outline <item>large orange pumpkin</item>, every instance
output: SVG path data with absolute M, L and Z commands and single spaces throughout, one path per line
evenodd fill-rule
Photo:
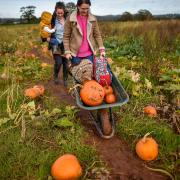
M 105 94 L 103 87 L 97 82 L 94 80 L 88 80 L 90 81 L 86 81 L 83 85 L 81 90 L 80 91 L 80 96 L 83 102 L 87 105 L 92 106 L 96 106 L 102 104 Z
M 51 168 L 51 173 L 52 175 L 55 180 L 75 180 L 79 178 L 82 174 L 82 169 L 78 160 L 75 155 L 69 154 L 65 154 L 57 159 L 53 164 Z
M 155 108 L 155 107 L 149 105 L 144 108 L 144 112 L 149 116 L 152 117 L 156 117 L 157 116 L 157 112 Z
M 156 141 L 151 137 L 147 137 L 148 134 L 146 134 L 143 138 L 138 141 L 136 145 L 136 152 L 139 157 L 144 160 L 149 161 L 156 159 L 158 155 L 158 145 Z

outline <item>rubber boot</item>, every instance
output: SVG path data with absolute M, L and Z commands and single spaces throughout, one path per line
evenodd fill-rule
M 55 54 L 58 52 L 58 46 L 56 45 L 52 45 L 52 53 Z

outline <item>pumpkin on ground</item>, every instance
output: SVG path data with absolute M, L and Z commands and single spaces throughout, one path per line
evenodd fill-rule
M 30 98 L 33 99 L 38 98 L 36 97 L 40 96 L 40 93 L 38 89 L 33 88 L 29 88 L 25 90 L 24 94 L 25 96 Z
M 44 68 L 48 67 L 48 64 L 46 63 L 41 63 L 41 67 Z
M 149 105 L 144 108 L 144 112 L 150 117 L 156 117 L 157 116 L 157 112 L 155 108 L 155 107 Z
M 43 53 L 47 53 L 48 51 L 48 47 L 42 47 L 42 51 Z
M 96 106 L 102 104 L 105 94 L 103 87 L 97 82 L 94 80 L 88 80 L 90 81 L 86 81 L 83 85 L 80 91 L 80 95 L 81 99 L 86 105 L 91 106 Z
M 38 90 L 40 95 L 44 95 L 45 89 L 43 85 L 35 85 L 33 88 Z
M 53 164 L 51 168 L 51 174 L 55 180 L 75 180 L 79 178 L 82 174 L 82 169 L 78 160 L 75 155 L 69 154 L 65 154 L 57 159 Z
M 36 85 L 32 88 L 29 88 L 25 90 L 24 94 L 25 96 L 30 98 L 33 99 L 34 99 L 40 96 L 44 95 L 44 93 L 45 89 L 43 85 Z
M 157 158 L 158 154 L 158 145 L 156 141 L 151 137 L 146 137 L 150 134 L 148 132 L 144 137 L 137 142 L 136 147 L 136 152 L 139 157 L 144 160 L 148 161 L 155 160 Z

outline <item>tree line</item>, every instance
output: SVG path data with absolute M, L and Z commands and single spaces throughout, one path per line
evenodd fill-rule
M 118 20 L 121 21 L 131 21 L 135 20 L 136 22 L 136 20 L 141 21 L 147 20 L 160 19 L 158 20 L 163 19 L 180 19 L 180 14 L 173 14 L 157 15 L 152 15 L 152 14 L 149 10 L 143 9 L 139 10 L 136 14 L 130 14 L 132 13 L 128 12 L 127 11 L 122 14 Z
M 98 16 L 96 17 L 100 20 L 108 20 L 127 21 L 140 21 L 158 19 L 180 19 L 180 14 L 175 14 L 157 15 L 152 15 L 152 13 L 148 10 L 144 9 L 140 9 L 136 14 L 131 14 L 131 13 L 127 11 L 123 13 L 120 15 L 114 16 L 110 15 L 106 16 Z M 20 9 L 21 14 L 20 19 L 14 18 L 13 20 L 12 18 L 4 19 L 0 18 L 0 23 L 11 23 L 15 22 L 20 23 L 39 23 L 40 20 L 41 19 L 35 16 L 35 11 L 36 7 L 32 5 L 28 5 L 30 6 L 22 7 Z M 76 9 L 76 7 L 75 3 L 71 2 L 65 4 L 67 12 L 67 13 L 71 13 L 72 11 Z
M 27 7 L 22 7 L 20 8 L 20 12 L 22 13 L 20 17 L 20 20 L 23 24 L 23 22 L 26 23 L 35 23 L 40 21 L 40 18 L 38 18 L 34 15 L 35 13 L 35 11 L 36 7 L 34 6 L 25 6 Z M 75 11 L 76 6 L 75 3 L 71 2 L 65 4 L 67 13 L 71 13 L 74 9 Z

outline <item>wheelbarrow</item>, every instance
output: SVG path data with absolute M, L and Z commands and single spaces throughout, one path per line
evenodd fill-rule
M 119 80 L 115 77 L 114 73 L 111 70 L 112 76 L 112 83 L 111 85 L 113 89 L 114 93 L 116 97 L 116 102 L 111 104 L 108 104 L 104 102 L 100 105 L 96 106 L 88 106 L 84 104 L 81 100 L 79 93 L 80 89 L 81 88 L 77 87 L 74 89 L 74 93 L 77 105 L 81 108 L 89 111 L 93 120 L 95 126 L 99 134 L 102 138 L 108 139 L 114 136 L 115 130 L 115 121 L 113 115 L 112 108 L 114 107 L 121 106 L 126 103 L 128 102 L 129 98 L 128 94 L 127 94 Z M 74 86 L 76 84 L 75 80 L 74 82 Z

